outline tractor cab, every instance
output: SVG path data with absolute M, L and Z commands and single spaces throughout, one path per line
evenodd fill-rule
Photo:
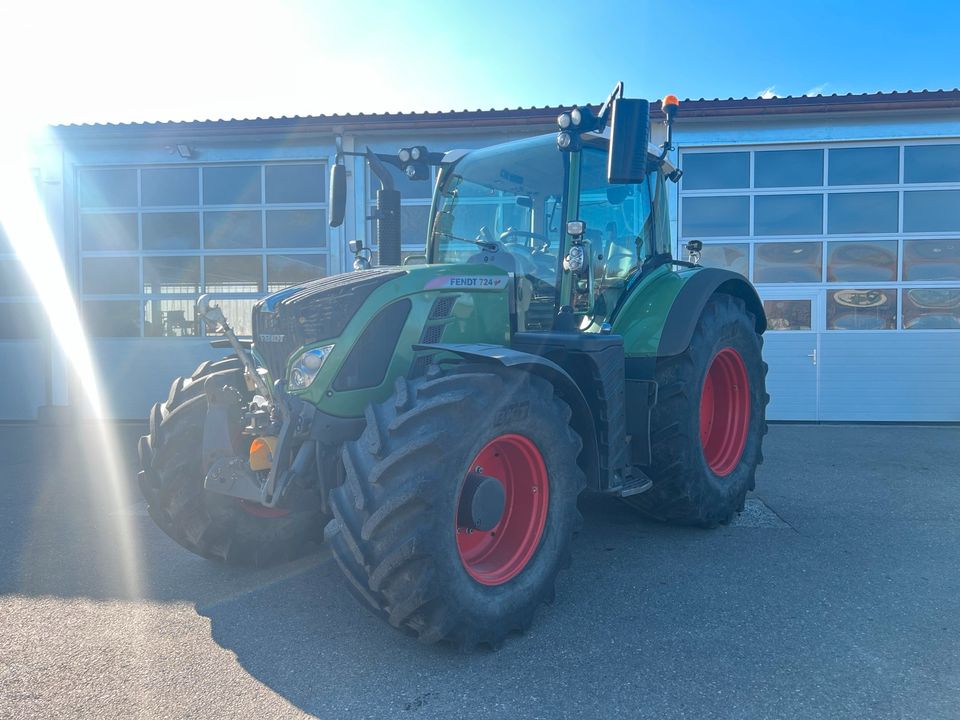
M 647 152 L 647 171 L 633 183 L 611 183 L 608 178 L 610 133 L 584 135 L 578 150 L 559 152 L 554 135 L 530 138 L 467 153 L 455 151 L 446 154 L 441 164 L 428 238 L 428 263 L 489 263 L 509 271 L 517 280 L 518 331 L 553 330 L 556 315 L 565 304 L 563 277 L 575 274 L 573 307 L 581 329 L 596 329 L 608 320 L 629 280 L 653 259 L 670 255 L 669 221 L 664 180 L 675 169 L 659 160 L 652 146 Z M 571 248 L 575 257 L 582 250 L 579 270 L 570 266 Z

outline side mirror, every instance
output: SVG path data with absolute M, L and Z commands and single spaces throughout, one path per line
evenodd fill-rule
M 331 167 L 330 175 L 328 205 L 329 219 L 329 223 L 330 227 L 339 227 L 343 222 L 345 213 L 346 197 L 346 169 L 344 165 L 336 161 Z
M 647 171 L 647 152 L 649 141 L 649 102 L 642 99 L 634 99 L 618 98 L 613 101 L 607 175 L 609 184 L 627 184 L 640 183 L 646 179 Z

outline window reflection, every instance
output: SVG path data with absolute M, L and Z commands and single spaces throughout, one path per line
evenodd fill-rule
M 960 329 L 960 288 L 914 288 L 902 290 L 903 329 Z
M 892 288 L 871 289 L 852 289 L 832 290 L 827 293 L 827 330 L 880 330 L 896 328 L 896 290 Z
M 210 205 L 239 204 L 257 204 L 261 202 L 261 173 L 260 166 L 238 166 L 203 167 L 203 203 Z
M 920 239 L 918 240 L 904 240 L 903 275 L 904 280 L 960 280 L 960 240 L 948 240 Z
M 87 168 L 78 172 L 79 201 L 82 208 L 136 207 L 138 203 L 137 196 L 137 171 L 133 169 Z
M 931 190 L 929 191 L 912 191 L 904 192 L 904 232 L 951 232 L 960 231 L 960 190 Z
M 731 197 L 684 197 L 682 203 L 682 234 L 689 238 L 736 236 L 749 235 L 749 196 L 733 196 Z
M 204 213 L 204 248 L 211 249 L 257 248 L 262 246 L 261 211 L 216 211 Z
M 758 243 L 755 247 L 754 270 L 754 281 L 761 283 L 811 282 L 820 282 L 822 271 L 822 242 L 803 242 L 801 243 Z
M 205 292 L 258 292 L 261 288 L 262 266 L 262 260 L 260 255 L 246 255 L 242 256 L 208 256 L 205 260 Z
M 144 257 L 144 294 L 171 293 L 198 294 L 200 281 L 200 257 Z
M 254 305 L 259 301 L 255 298 L 214 298 L 212 303 L 220 306 L 232 327 L 237 335 L 248 337 L 252 335 L 252 313 Z M 208 330 L 207 335 L 221 335 L 222 333 Z
M 178 168 L 145 168 L 141 170 L 141 202 L 144 207 L 157 206 L 196 206 L 199 201 L 198 169 L 194 167 L 182 167 Z
M 304 209 L 302 210 L 271 210 L 266 212 L 266 239 L 267 247 L 288 248 L 322 248 L 326 246 L 326 225 L 325 214 L 324 210 Z
M 823 184 L 823 150 L 776 150 L 755 152 L 754 186 L 759 188 L 819 186 Z
M 804 194 L 802 195 L 757 195 L 754 200 L 754 235 L 822 235 L 823 217 L 823 196 L 819 194 Z
M 107 213 L 81 214 L 80 223 L 81 242 L 83 250 L 104 251 L 136 251 L 138 247 L 137 215 L 132 213 L 121 214 Z
M 898 229 L 898 192 L 857 192 L 855 193 L 831 193 L 828 202 L 828 234 L 889 233 L 895 233 Z
M 702 250 L 700 264 L 707 267 L 713 267 L 730 270 L 745 276 L 749 275 L 749 244 L 709 243 L 704 245 Z
M 195 315 L 195 301 L 190 299 L 165 299 L 163 300 L 149 300 L 145 303 L 144 324 L 144 335 L 148 337 L 183 337 L 196 336 L 200 334 L 200 324 Z M 228 318 L 232 324 L 234 318 Z
M 899 146 L 883 147 L 835 148 L 829 150 L 829 185 L 840 185 L 894 184 L 899 181 Z
M 83 292 L 89 294 L 133 294 L 138 293 L 139 260 L 135 257 L 110 257 L 106 258 L 85 258 L 82 263 L 83 275 Z
M 894 239 L 887 241 L 859 242 L 829 242 L 827 252 L 827 282 L 872 282 L 895 281 L 897 277 L 897 243 Z
M 923 183 L 960 182 L 960 144 L 945 144 L 943 145 L 928 145 L 906 146 L 904 152 L 904 182 L 909 183 Z
M 146 213 L 142 215 L 142 226 L 143 246 L 144 250 L 175 250 L 196 249 L 200 248 L 199 214 L 195 212 L 162 212 L 160 213 Z
M 294 165 L 266 165 L 265 173 L 266 203 L 320 203 L 325 202 L 325 167 L 320 164 L 296 164 Z
M 267 291 L 275 292 L 291 285 L 299 284 L 322 278 L 326 273 L 326 256 L 317 254 L 306 254 L 302 255 L 273 255 L 267 256 Z
M 749 152 L 711 152 L 683 154 L 684 175 L 682 181 L 684 190 L 745 188 L 749 186 Z
M 812 301 L 807 299 L 799 300 L 764 300 L 764 308 L 767 319 L 767 329 L 773 331 L 808 331 L 812 329 Z

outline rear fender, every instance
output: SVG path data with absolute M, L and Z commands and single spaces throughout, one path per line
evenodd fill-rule
M 468 361 L 522 370 L 543 378 L 552 384 L 557 394 L 572 408 L 571 425 L 582 439 L 583 447 L 578 458 L 578 463 L 587 476 L 588 488 L 601 489 L 600 462 L 594 419 L 589 405 L 578 385 L 562 367 L 547 358 L 502 346 L 481 344 L 432 344 L 428 346 L 414 346 L 414 350 L 444 351 L 458 356 Z
M 715 268 L 699 267 L 686 270 L 674 271 L 663 267 L 634 287 L 612 320 L 612 331 L 623 336 L 625 353 L 629 357 L 660 357 L 681 354 L 689 347 L 696 325 L 709 298 L 716 293 L 724 293 L 743 299 L 748 310 L 754 315 L 757 333 L 763 333 L 766 328 L 766 319 L 762 304 L 754 288 L 745 277 L 733 272 Z
M 658 357 L 678 355 L 686 351 L 690 343 L 698 321 L 710 297 L 715 294 L 727 294 L 744 300 L 747 310 L 754 315 L 756 333 L 763 334 L 767 328 L 766 318 L 762 303 L 756 291 L 746 278 L 734 272 L 715 268 L 703 268 L 689 276 L 677 295 L 667 315 L 661 335 L 657 353 Z

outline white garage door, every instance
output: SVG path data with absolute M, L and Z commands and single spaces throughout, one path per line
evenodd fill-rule
M 960 421 L 960 142 L 943 140 L 914 144 L 874 143 L 684 150 L 681 158 L 684 174 L 680 190 L 680 240 L 704 240 L 703 264 L 733 269 L 751 278 L 764 300 L 770 326 L 764 351 L 769 364 L 770 418 L 780 420 Z

